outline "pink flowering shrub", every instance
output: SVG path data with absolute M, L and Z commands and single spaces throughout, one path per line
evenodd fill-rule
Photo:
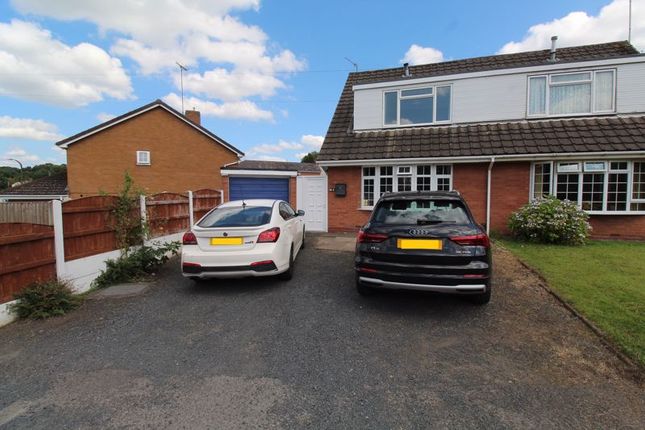
M 511 215 L 508 224 L 509 228 L 515 237 L 521 240 L 542 243 L 577 245 L 584 244 L 590 233 L 591 227 L 588 221 L 589 215 L 578 208 L 576 204 L 568 200 L 560 200 L 553 196 L 547 197 L 535 200 L 527 204 Z

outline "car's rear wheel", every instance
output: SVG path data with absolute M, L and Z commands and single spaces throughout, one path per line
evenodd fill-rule
M 287 270 L 279 275 L 281 279 L 287 281 L 291 279 L 292 279 L 293 275 L 294 257 L 293 259 L 293 245 L 292 243 L 290 250 L 289 261 L 289 265 Z
M 362 296 L 369 296 L 374 294 L 375 290 L 371 287 L 367 286 L 360 282 L 358 274 L 355 276 L 356 288 L 358 293 Z
M 467 296 L 468 300 L 472 303 L 478 305 L 483 305 L 489 303 L 491 298 L 491 285 L 489 281 L 486 288 L 486 292 L 481 294 Z

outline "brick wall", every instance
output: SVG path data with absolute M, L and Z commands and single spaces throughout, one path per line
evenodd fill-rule
M 595 215 L 590 217 L 590 222 L 592 226 L 592 237 L 606 239 L 630 239 L 645 240 L 645 216 L 641 215 Z
M 173 115 L 161 108 L 156 108 L 70 145 L 67 151 L 68 175 L 69 191 L 72 198 L 77 198 L 83 195 L 94 195 L 104 192 L 112 194 L 121 189 L 126 169 L 134 179 L 135 186 L 149 194 L 165 191 L 182 192 L 206 188 L 221 189 L 222 183 L 219 169 L 223 165 L 237 160 L 237 155 L 225 148 Z M 150 150 L 151 166 L 136 166 L 136 150 Z
M 356 231 L 367 222 L 371 211 L 359 209 L 361 205 L 361 167 L 335 167 L 328 169 L 328 188 L 333 191 L 328 191 L 328 229 L 331 232 L 348 231 Z M 347 195 L 344 197 L 336 197 L 333 190 L 335 184 L 347 183 Z
M 495 163 L 492 171 L 491 186 L 492 190 L 491 211 L 491 231 L 502 233 L 504 234 L 509 233 L 507 226 L 508 219 L 511 214 L 529 201 L 530 183 L 530 162 L 505 162 L 503 163 Z
M 483 225 L 486 221 L 486 197 L 487 173 L 488 163 L 479 163 L 477 164 L 453 164 L 453 188 L 461 193 L 468 204 L 477 222 Z

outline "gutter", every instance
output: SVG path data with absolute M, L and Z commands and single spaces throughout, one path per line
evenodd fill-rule
M 491 207 L 491 183 L 492 169 L 495 162 L 495 157 L 491 157 L 487 172 L 487 177 L 486 212 L 486 231 L 487 235 L 490 235 L 490 229 Z

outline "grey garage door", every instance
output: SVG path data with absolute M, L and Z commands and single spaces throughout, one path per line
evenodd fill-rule
M 289 178 L 267 178 L 245 177 L 229 177 L 229 200 L 256 199 L 275 199 L 289 201 Z

